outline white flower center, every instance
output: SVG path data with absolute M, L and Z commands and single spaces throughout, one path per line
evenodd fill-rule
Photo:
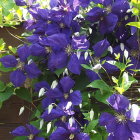
M 74 134 L 71 134 L 69 137 L 70 140 L 74 139 Z
M 29 140 L 33 140 L 34 136 L 33 134 L 30 134 L 28 137 Z
M 71 45 L 68 45 L 65 50 L 65 52 L 69 55 L 71 55 L 73 51 L 73 49 Z
M 117 122 L 122 123 L 126 123 L 127 119 L 125 115 L 121 114 L 115 114 Z

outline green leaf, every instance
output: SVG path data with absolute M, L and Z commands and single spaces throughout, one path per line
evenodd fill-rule
M 0 51 L 4 50 L 4 48 L 6 44 L 3 39 L 0 39 Z
M 133 77 L 131 76 L 126 72 L 125 71 L 119 81 L 119 86 L 116 86 L 115 89 L 121 94 L 122 94 L 131 87 L 132 84 L 137 82 L 137 80 Z
M 89 65 L 81 64 L 81 65 L 83 68 L 91 70 L 92 69 Z
M 32 101 L 31 94 L 28 89 L 22 87 L 20 88 L 15 90 L 15 94 L 22 99 L 27 100 L 25 101 L 31 102 Z
M 5 91 L 6 86 L 5 85 L 1 80 L 0 82 L 0 91 L 1 93 L 4 89 Z
M 8 72 L 13 70 L 13 68 L 5 68 L 0 62 L 0 71 L 4 72 Z
M 5 89 L 6 90 L 0 93 L 0 102 L 4 102 L 5 101 L 11 97 L 12 94 L 13 96 L 14 88 L 12 87 L 8 87 Z
M 96 88 L 101 89 L 99 90 L 111 91 L 111 87 L 108 86 L 110 85 L 108 85 L 102 80 L 96 80 L 94 81 L 87 86 L 87 87 Z
M 139 9 L 134 7 L 133 9 L 132 7 L 132 11 L 135 16 L 139 16 L 140 13 Z
M 92 120 L 85 129 L 85 132 L 88 133 L 90 133 L 93 129 L 94 131 L 94 129 L 98 123 L 98 120 Z
M 13 46 L 8 46 L 9 50 L 13 53 L 15 54 L 17 52 L 17 48 L 11 47 Z
M 61 68 L 63 69 L 59 69 L 55 71 L 55 73 L 59 78 L 60 74 L 62 74 L 64 72 L 65 68 Z
M 13 139 L 14 140 L 24 140 L 28 137 L 24 136 L 19 136 Z
M 102 91 L 101 93 L 99 90 L 95 92 L 95 96 L 93 97 L 97 98 L 95 99 L 105 104 L 108 104 L 108 102 L 106 101 L 109 97 L 109 95 L 110 97 L 112 93 L 109 91 L 104 91 L 102 95 Z
M 127 24 L 125 25 L 127 25 L 136 27 L 140 29 L 140 22 L 131 22 Z
M 103 140 L 102 137 L 102 135 L 98 133 L 96 134 L 95 134 L 91 136 L 91 140 Z

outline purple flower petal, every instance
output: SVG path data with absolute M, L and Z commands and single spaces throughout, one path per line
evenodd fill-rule
M 70 134 L 69 131 L 68 132 L 65 128 L 61 127 L 59 127 L 51 134 L 50 139 L 51 140 L 56 140 L 57 137 L 57 140 L 64 140 L 68 139 Z
M 75 81 L 73 80 L 68 76 L 64 77 L 60 80 L 61 87 L 62 87 L 64 92 L 66 93 L 70 91 L 70 89 L 72 89 L 74 87 Z
M 29 136 L 30 134 L 29 130 L 28 132 L 27 130 L 24 126 L 20 126 L 18 127 L 11 132 L 12 135 L 15 136 Z
M 21 70 L 17 70 L 13 72 L 11 72 L 10 76 L 10 80 L 16 87 L 20 87 L 24 82 L 26 80 L 26 76 L 24 74 Z
M 1 64 L 2 63 L 4 67 L 8 68 L 12 67 L 16 67 L 17 63 L 18 63 L 15 57 L 16 56 L 9 55 L 7 55 L 1 58 L 0 59 Z
M 45 88 L 46 90 L 50 89 L 50 88 L 49 84 L 45 81 L 40 81 L 42 82 L 39 82 L 34 85 L 36 93 L 37 91 L 38 93 L 41 88 Z
M 104 14 L 104 10 L 103 9 L 98 7 L 95 7 L 87 13 L 87 20 L 91 21 L 92 22 L 96 22 L 100 20 L 100 19 Z
M 17 52 L 21 61 L 25 62 L 29 56 L 30 54 L 29 49 L 30 48 L 26 46 L 28 45 L 25 45 L 23 46 L 19 48 L 18 48 Z
M 74 92 L 70 94 L 70 96 L 68 100 L 70 100 L 71 101 L 73 105 L 79 105 L 82 101 L 82 99 L 81 92 L 77 90 L 78 91 L 74 91 Z
M 68 68 L 72 73 L 77 74 L 79 75 L 81 71 L 81 67 L 80 62 L 75 54 L 73 55 L 71 55 L 68 65 Z
M 109 73 L 118 72 L 119 70 L 117 67 L 107 62 L 106 62 L 101 66 L 103 66 L 105 70 Z M 113 61 L 113 59 L 111 57 L 107 56 L 103 59 L 100 60 L 103 61 L 105 60 L 108 61 Z
M 110 96 L 107 100 L 112 107 L 118 111 L 122 112 L 126 111 L 127 108 L 128 110 L 129 105 L 129 101 L 125 96 L 118 94 L 114 94 Z
M 125 15 L 127 10 L 130 8 L 129 4 L 127 0 L 118 0 L 117 2 L 116 0 L 112 6 L 112 13 L 117 15 L 120 16 L 121 19 L 123 14 Z
M 75 140 L 90 140 L 90 138 L 88 134 L 84 133 L 79 133 L 79 134 L 75 136 Z
M 45 140 L 45 138 L 36 136 L 33 140 Z
M 115 117 L 114 116 L 110 114 L 105 112 L 106 113 L 102 113 L 99 120 L 99 124 L 102 126 L 106 126 L 107 131 L 110 133 L 110 132 L 114 132 L 116 128 L 117 123 Z
M 49 98 L 58 98 L 63 97 L 63 95 L 62 91 L 58 88 L 53 88 L 55 89 L 49 89 L 46 94 Z
M 89 43 L 89 42 L 86 37 L 87 36 L 81 35 L 83 36 L 74 36 L 72 39 L 72 45 L 74 49 L 80 49 L 87 50 L 88 49 L 90 44 Z
M 107 50 L 110 45 L 110 43 L 105 39 L 103 40 L 98 42 L 93 46 L 94 54 L 96 57 L 101 57 L 103 53 Z
M 49 113 L 47 109 L 42 115 L 41 118 L 42 118 L 46 121 L 50 121 L 61 117 L 63 116 L 67 116 L 66 115 L 63 111 L 64 110 L 58 109 L 59 110 L 53 109 L 52 109 L 50 113 Z
M 15 0 L 16 5 L 21 6 L 25 6 L 26 4 L 27 3 L 23 0 Z
M 52 53 L 50 56 L 48 62 L 48 68 L 53 71 L 56 69 L 59 69 L 65 67 L 67 63 L 67 55 L 65 53 L 61 52 L 56 54 Z
M 128 125 L 130 130 L 135 133 L 139 133 L 140 136 L 140 131 L 139 127 L 140 129 L 140 124 L 136 122 L 128 121 Z
M 39 130 L 35 127 L 35 126 L 27 124 L 26 125 L 26 126 L 28 129 L 30 133 L 31 134 L 36 135 L 41 131 Z
M 128 140 L 131 136 L 132 138 L 132 134 L 127 124 L 118 124 L 118 126 L 117 126 L 115 131 L 114 134 L 115 138 L 118 140 Z
M 95 80 L 96 80 L 100 79 L 99 75 L 95 72 L 91 70 L 86 70 L 86 74 L 88 78 L 90 81 L 91 82 Z
M 54 103 L 53 99 L 52 99 L 48 97 L 47 97 L 43 99 L 42 102 L 42 108 L 45 109 L 51 104 Z
M 40 71 L 35 63 L 32 63 L 28 65 L 25 65 L 25 70 L 29 78 L 34 78 L 38 77 L 41 73 L 41 71 Z
M 54 34 L 50 36 L 48 36 L 47 40 L 50 45 L 53 49 L 55 51 L 60 51 L 60 50 L 65 48 L 65 46 L 66 48 L 68 44 L 67 39 L 65 34 L 60 33 L 58 34 Z
M 119 18 L 115 15 L 111 13 L 109 14 L 108 15 L 104 17 L 104 19 L 100 21 L 99 28 L 99 29 L 102 35 L 103 34 L 109 33 L 113 31 L 117 23 L 118 19 Z
M 31 55 L 36 56 L 42 56 L 43 54 L 43 57 L 46 53 L 45 52 L 45 48 L 38 44 L 34 44 L 30 46 L 30 49 Z

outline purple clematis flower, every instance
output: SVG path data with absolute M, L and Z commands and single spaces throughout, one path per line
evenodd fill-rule
M 52 103 L 55 103 L 56 100 L 59 99 L 61 103 L 68 104 L 66 103 L 71 102 L 73 106 L 74 105 L 78 105 L 82 102 L 82 98 L 81 93 L 79 90 L 73 91 L 71 91 L 74 86 L 75 83 L 74 80 L 73 80 L 68 76 L 64 77 L 60 80 L 60 81 L 58 85 L 58 87 L 57 85 L 54 89 L 50 89 L 46 92 L 45 96 L 46 94 L 47 97 L 43 99 L 42 103 L 42 107 L 45 109 L 47 107 Z
M 24 128 L 24 126 L 20 126 L 16 128 L 16 129 L 11 132 L 12 135 L 15 136 L 27 136 L 27 140 L 45 140 L 45 138 L 41 137 L 38 136 L 38 135 L 40 132 L 40 130 L 39 130 L 35 127 L 32 125 L 27 124 Z
M 80 129 L 78 125 L 75 121 L 74 118 L 70 118 L 69 121 L 69 123 L 66 123 L 64 127 L 59 127 L 51 134 L 50 139 L 51 140 L 56 140 L 56 136 L 57 138 L 57 140 L 90 140 L 89 136 L 88 135 L 88 134 L 80 132 Z
M 71 102 L 73 106 L 74 105 L 78 105 L 82 102 L 82 98 L 81 93 L 79 90 L 73 91 L 70 90 L 74 87 L 75 82 L 73 81 L 75 80 L 73 80 L 68 76 L 64 77 L 60 80 L 60 81 L 58 85 L 59 86 L 57 86 L 53 89 L 49 89 L 46 93 L 46 95 L 47 97 L 43 99 L 42 104 L 43 108 L 49 107 L 48 106 L 49 104 L 54 103 L 55 103 L 55 100 L 58 99 L 59 99 L 61 103 L 68 104 L 66 103 Z
M 130 105 L 129 101 L 125 96 L 117 94 L 112 94 L 107 100 L 110 105 L 114 108 L 116 113 L 114 115 L 107 113 L 103 113 L 101 114 L 99 122 L 101 126 L 105 126 L 107 130 L 108 134 L 109 132 L 110 134 L 108 138 L 110 140 L 127 140 L 131 139 L 134 140 L 138 140 L 140 137 L 140 128 L 139 130 L 140 124 L 140 110 L 138 106 L 136 108 L 136 105 L 132 105 L 130 109 L 129 106 Z
M 71 12 L 76 11 L 76 13 L 79 9 L 79 2 L 80 4 L 79 0 L 65 0 L 67 1 L 59 0 L 51 0 L 50 3 L 51 8 L 57 7 L 62 10 L 64 11 Z
M 89 45 L 89 43 L 85 36 L 73 37 L 71 41 L 69 38 L 69 40 L 67 39 L 65 34 L 55 34 L 53 35 L 48 37 L 48 42 L 53 50 L 54 50 L 54 54 L 53 52 L 51 56 L 50 54 L 50 57 L 48 61 L 48 66 L 50 70 L 53 70 L 67 66 L 70 71 L 75 74 L 80 74 L 81 68 L 80 64 L 80 60 L 78 58 L 76 54 L 76 51 L 79 49 L 84 50 L 84 51 L 88 49 Z
M 104 5 L 104 8 L 95 7 L 88 12 L 87 15 L 87 20 L 92 21 L 90 22 L 95 22 L 99 21 L 99 30 L 101 34 L 106 34 L 112 32 L 115 28 L 117 24 L 117 22 L 125 16 L 126 12 L 129 8 L 129 4 L 127 0 L 122 0 L 113 2 L 113 0 L 92 0 L 96 3 L 99 3 Z
M 27 59 L 30 54 L 29 51 L 29 49 L 26 45 L 21 47 L 17 50 L 19 56 L 19 60 L 16 59 L 15 56 L 9 55 L 2 57 L 0 60 L 4 66 L 4 67 L 8 68 L 12 67 L 16 67 L 17 69 L 15 71 L 11 72 L 10 77 L 10 81 L 17 87 L 22 85 L 25 81 L 27 77 L 33 79 L 31 78 L 35 78 L 38 77 L 41 73 L 41 72 L 38 68 L 36 64 L 33 62 L 29 63 L 29 61 L 27 65 Z
M 42 118 L 46 121 L 50 121 L 55 119 L 62 118 L 69 116 L 72 116 L 74 113 L 72 106 L 68 106 L 70 105 L 67 103 L 62 103 L 58 104 L 56 108 L 53 108 L 50 112 L 48 109 L 41 115 L 41 119 Z

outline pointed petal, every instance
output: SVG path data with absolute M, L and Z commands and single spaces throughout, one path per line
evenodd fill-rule
M 67 77 L 63 77 L 60 81 L 60 84 L 63 89 L 64 92 L 66 93 L 70 91 L 70 88 L 71 90 L 74 86 L 75 82 L 76 81 L 72 80 L 69 76 L 65 76 Z
M 32 64 L 25 65 L 25 70 L 29 78 L 34 78 L 38 77 L 41 73 L 41 71 L 40 71 L 35 63 L 30 63 Z
M 135 122 L 129 121 L 128 120 L 128 125 L 130 130 L 135 133 L 139 133 L 140 133 L 140 129 L 138 128 L 140 128 L 140 124 Z M 140 134 L 139 134 L 139 135 L 140 135 Z
M 17 70 L 13 72 L 11 72 L 10 76 L 10 80 L 16 87 L 20 87 L 24 82 L 26 80 L 26 76 L 24 74 L 21 70 Z
M 69 131 L 62 127 L 58 127 L 52 134 L 51 133 L 50 140 L 56 140 L 57 137 L 57 140 L 64 140 L 68 139 L 70 134 L 69 135 Z
M 66 48 L 68 44 L 67 39 L 65 34 L 60 33 L 58 34 L 54 34 L 50 36 L 48 36 L 47 40 L 50 45 L 54 51 L 60 51 L 60 50 L 65 48 L 65 46 Z
M 30 132 L 28 131 L 27 130 L 24 126 L 20 126 L 18 127 L 11 132 L 12 135 L 15 136 L 29 136 Z
M 72 46 L 74 49 L 78 49 L 87 50 L 89 47 L 89 42 L 86 37 L 87 36 L 82 35 L 80 36 L 74 36 L 72 39 Z
M 41 88 L 45 88 L 45 90 L 51 89 L 50 88 L 49 84 L 45 81 L 40 81 L 42 82 L 39 82 L 34 85 L 36 93 L 37 91 L 38 93 Z
M 75 91 L 72 93 L 71 93 L 69 98 L 67 99 L 72 102 L 73 105 L 80 105 L 78 104 L 82 103 L 82 99 L 81 92 L 77 90 Z
M 101 17 L 102 17 L 104 13 L 102 8 L 96 7 L 95 7 L 87 13 L 87 20 L 92 21 L 90 22 L 95 22 L 99 21 Z
M 106 62 L 101 66 L 103 66 L 105 70 L 109 73 L 118 72 L 119 70 L 117 67 L 107 62 Z M 106 56 L 105 58 L 101 59 L 101 61 L 105 61 L 103 60 L 109 61 L 113 61 L 115 59 L 110 58 L 112 57 Z
M 56 70 L 54 69 L 59 69 L 65 67 L 67 64 L 67 55 L 65 53 L 61 52 L 57 53 L 58 54 L 53 53 L 51 54 L 48 61 L 48 68 L 52 71 Z
M 17 63 L 18 63 L 15 57 L 16 56 L 9 55 L 7 55 L 5 56 L 1 58 L 0 57 L 0 61 L 3 65 L 3 66 L 7 68 L 12 67 L 16 67 Z
M 76 138 L 74 139 L 79 140 L 90 140 L 90 138 L 88 134 L 84 133 L 80 133 L 74 137 Z
M 99 28 L 99 29 L 102 35 L 103 34 L 109 33 L 113 31 L 117 23 L 118 19 L 119 18 L 115 15 L 111 13 L 109 14 L 108 15 L 104 17 L 104 19 L 100 21 Z
M 61 117 L 66 115 L 63 111 L 59 109 L 60 110 L 52 109 L 50 113 L 49 114 L 47 109 L 42 115 L 41 118 L 42 118 L 46 121 L 50 121 Z
M 42 102 L 42 108 L 45 109 L 51 104 L 54 103 L 52 99 L 48 97 L 47 97 L 43 99 Z
M 119 1 L 115 1 L 112 6 L 112 13 L 117 15 L 121 17 L 119 18 L 122 18 L 124 14 L 125 17 L 125 15 L 127 10 L 131 8 L 130 7 L 129 4 L 127 0 L 117 0 Z
M 117 125 L 116 129 L 114 133 L 114 137 L 118 140 L 127 140 L 132 137 L 132 135 L 131 131 L 130 131 L 128 126 L 126 125 L 128 124 L 118 124 L 118 127 Z
M 35 127 L 35 126 L 27 124 L 26 125 L 26 126 L 28 129 L 30 133 L 31 134 L 35 135 L 39 133 L 41 131 L 39 130 Z
M 46 94 L 49 98 L 55 98 L 53 99 L 63 97 L 63 95 L 62 91 L 58 88 L 53 88 L 55 89 L 49 89 Z
M 110 133 L 110 132 L 114 132 L 116 128 L 117 123 L 115 117 L 114 116 L 110 114 L 105 112 L 106 113 L 102 113 L 99 120 L 99 124 L 102 126 L 106 126 L 107 131 Z
M 35 140 L 45 140 L 45 138 L 36 136 L 34 139 Z
M 30 48 L 26 46 L 28 45 L 25 45 L 23 46 L 19 48 L 18 48 L 17 52 L 21 61 L 25 62 L 29 56 L 30 54 L 29 49 Z
M 23 0 L 15 0 L 16 5 L 19 6 L 25 6 L 26 4 L 27 3 Z
M 91 82 L 95 80 L 96 80 L 100 79 L 99 75 L 95 72 L 90 70 L 86 70 L 86 74 L 88 78 L 90 81 Z
M 80 61 L 78 59 L 76 55 L 71 55 L 68 65 L 68 68 L 72 73 L 77 74 L 79 75 L 81 71 Z
M 96 57 L 101 57 L 103 53 L 107 50 L 110 45 L 110 43 L 105 39 L 101 41 L 100 41 L 93 46 L 94 54 Z
M 123 112 L 124 112 L 128 109 L 129 105 L 129 101 L 125 96 L 118 94 L 114 94 L 110 96 L 107 100 L 112 107 L 118 111 Z
M 45 53 L 45 48 L 42 46 L 36 43 L 36 44 L 31 45 L 30 48 L 31 55 L 36 56 L 42 56 L 43 55 L 44 57 Z

